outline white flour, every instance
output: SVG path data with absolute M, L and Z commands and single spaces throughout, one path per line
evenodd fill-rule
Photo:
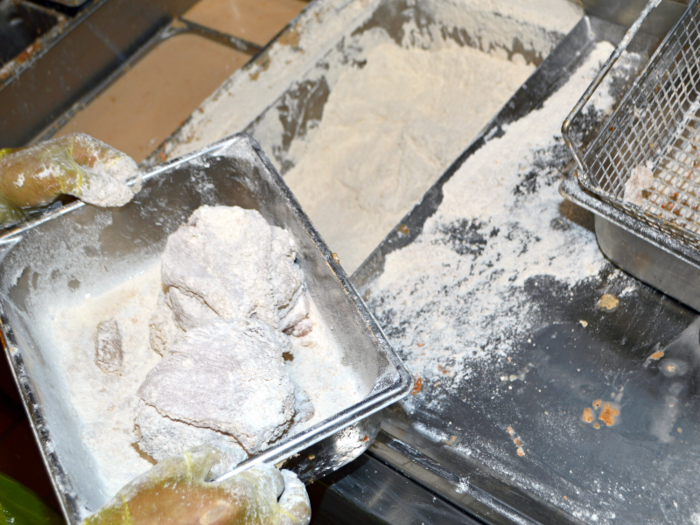
M 609 43 L 599 43 L 566 84 L 548 98 L 539 109 L 508 125 L 502 138 L 493 138 L 472 155 L 443 187 L 444 199 L 435 214 L 426 220 L 422 233 L 409 245 L 388 255 L 383 273 L 371 286 L 370 306 L 409 369 L 423 380 L 423 393 L 405 398 L 400 407 L 419 421 L 411 424 L 433 440 L 448 444 L 465 456 L 489 459 L 488 465 L 504 478 L 561 507 L 561 495 L 513 465 L 509 458 L 529 455 L 528 440 L 503 448 L 500 442 L 479 439 L 479 432 L 455 444 L 455 437 L 465 430 L 444 431 L 452 425 L 446 406 L 455 407 L 456 395 L 469 391 L 470 384 L 479 382 L 477 375 L 498 378 L 516 352 L 540 326 L 536 325 L 539 319 L 538 304 L 529 299 L 525 285 L 542 286 L 550 277 L 566 295 L 608 265 L 597 245 L 594 233 L 568 220 L 562 210 L 564 198 L 558 193 L 561 171 L 571 159 L 560 133 L 561 123 L 614 48 Z M 611 522 L 615 514 L 568 499 L 562 506 L 576 517 L 590 521 Z M 605 84 L 593 102 L 597 110 L 609 112 L 612 101 Z M 527 367 L 518 375 L 499 377 L 504 385 L 523 380 Z M 485 425 L 498 425 L 498 400 L 493 402 L 493 420 Z M 509 443 L 517 434 L 518 428 L 503 433 Z M 441 424 L 424 424 L 432 417 L 440 418 Z M 457 490 L 470 486 L 467 479 Z M 501 394 L 493 390 L 491 399 Z
M 534 66 L 516 63 L 448 42 L 436 50 L 408 49 L 399 47 L 385 36 L 383 42 L 373 47 L 366 57 L 366 65 L 360 69 L 351 68 L 341 75 L 330 95 L 319 127 L 304 140 L 295 140 L 288 154 L 295 166 L 284 178 L 332 250 L 338 253 L 345 270 L 351 274 L 420 198 L 432 183 L 467 146 L 476 135 L 534 70 Z
M 534 55 L 541 60 L 552 51 L 563 35 L 566 35 L 583 16 L 582 7 L 573 1 L 561 0 L 423 0 L 421 8 L 431 14 L 440 25 L 447 28 L 460 30 L 468 35 L 473 45 L 483 51 L 509 55 L 520 52 Z
M 151 467 L 151 463 L 140 455 L 132 445 L 136 438 L 134 431 L 134 417 L 139 399 L 136 392 L 148 373 L 162 358 L 150 349 L 148 321 L 160 291 L 160 265 L 155 262 L 151 269 L 100 296 L 90 296 L 74 308 L 60 309 L 55 318 L 52 329 L 54 340 L 61 343 L 58 355 L 60 371 L 68 387 L 68 395 L 77 417 L 82 437 L 87 447 L 92 453 L 106 488 L 106 496 L 110 497 L 120 488 L 136 476 Z M 98 323 L 111 318 L 117 319 L 122 337 L 123 363 L 121 373 L 105 375 L 95 363 L 95 347 L 94 336 Z
M 547 99 L 541 108 L 508 125 L 503 136 L 492 139 L 472 155 L 443 187 L 444 198 L 436 212 L 425 223 L 422 233 L 409 245 L 388 255 L 383 273 L 370 287 L 370 307 L 412 374 L 423 379 L 423 393 L 402 400 L 400 407 L 417 420 L 411 423 L 437 443 L 446 443 L 463 455 L 482 460 L 500 476 L 588 521 L 613 522 L 614 513 L 570 499 L 562 503 L 560 490 L 539 482 L 537 476 L 519 468 L 520 451 L 527 461 L 530 450 L 527 438 L 510 446 L 519 429 L 504 431 L 505 447 L 497 440 L 482 439 L 482 435 L 451 427 L 454 408 L 460 399 L 469 405 L 470 387 L 488 376 L 492 385 L 519 355 L 518 351 L 540 327 L 539 305 L 528 296 L 527 286 L 547 286 L 549 278 L 564 295 L 562 301 L 587 279 L 598 275 L 608 264 L 598 248 L 594 233 L 569 220 L 563 210 L 564 200 L 558 190 L 562 171 L 571 158 L 561 137 L 560 125 L 613 49 L 609 43 L 599 43 L 565 85 Z M 503 426 L 498 410 L 505 397 L 497 388 L 490 392 L 494 404 L 483 407 L 483 414 L 493 414 L 493 419 L 484 426 Z M 606 86 L 593 102 L 597 110 L 610 111 L 612 101 Z M 522 381 L 529 368 L 525 367 L 518 375 L 500 377 L 501 384 L 508 385 Z M 548 467 L 548 457 L 532 459 Z
M 313 3 L 295 20 L 293 30 L 273 43 L 262 58 L 236 72 L 195 111 L 183 127 L 166 144 L 165 153 L 168 160 L 180 156 L 244 129 L 276 101 L 292 82 L 300 80 L 300 76 L 318 67 L 330 52 L 345 40 L 346 48 L 356 45 L 355 31 L 370 20 L 381 5 L 390 3 L 377 0 L 328 0 Z M 461 42 L 467 42 L 485 51 L 507 54 L 524 52 L 543 59 L 584 15 L 579 3 L 571 0 L 420 0 L 394 1 L 395 8 L 401 9 L 404 2 L 407 11 L 390 15 L 398 18 L 415 9 L 427 14 L 433 21 L 423 34 L 417 34 L 414 22 L 407 22 L 405 39 L 401 45 L 424 44 L 434 36 L 439 40 L 443 31 Z M 334 75 L 334 63 L 326 73 Z
M 422 234 L 411 245 L 388 255 L 384 272 L 372 286 L 372 303 L 381 320 L 397 319 L 389 334 L 411 371 L 424 379 L 457 382 L 470 374 L 472 363 L 504 359 L 511 350 L 511 343 L 529 332 L 529 309 L 523 308 L 523 298 L 511 291 L 535 275 L 551 275 L 569 285 L 598 273 L 605 261 L 590 231 L 577 227 L 554 229 L 551 221 L 560 220 L 562 198 L 558 192 L 558 172 L 543 173 L 534 181 L 538 191 L 527 191 L 527 177 L 539 162 L 545 162 L 555 146 L 563 146 L 560 136 L 561 123 L 614 47 L 601 42 L 566 85 L 548 99 L 542 108 L 509 125 L 503 137 L 492 139 L 466 161 L 444 187 L 444 200 L 436 213 L 426 221 Z M 606 109 L 610 99 L 597 99 L 597 109 Z M 397 329 L 403 319 L 402 329 Z

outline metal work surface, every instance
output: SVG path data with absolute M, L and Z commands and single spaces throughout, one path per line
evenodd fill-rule
M 343 525 L 370 524 L 400 524 L 479 525 L 477 521 L 407 477 L 398 473 L 371 455 L 365 454 L 339 471 L 308 487 L 313 509 L 312 525 L 322 524 Z
M 67 519 L 72 523 L 80 523 L 87 512 L 95 512 L 113 495 L 106 493 L 91 450 L 66 389 L 55 352 L 56 334 L 51 330 L 52 308 L 61 303 L 63 309 L 84 300 L 83 294 L 97 296 L 134 277 L 159 260 L 167 238 L 201 205 L 234 205 L 257 210 L 271 223 L 288 230 L 295 241 L 307 289 L 325 324 L 332 330 L 341 350 L 345 373 L 354 379 L 362 400 L 279 442 L 238 466 L 236 472 L 261 462 L 276 464 L 286 458 L 285 467 L 296 472 L 304 482 L 320 477 L 355 459 L 367 448 L 378 431 L 382 408 L 405 396 L 412 380 L 332 255 L 274 169 L 250 136 L 237 135 L 146 175 L 143 188 L 126 207 L 114 209 L 102 209 L 75 203 L 2 237 L 2 267 L 0 273 L 2 333 L 8 357 Z
M 386 411 L 382 430 L 370 453 L 487 523 L 688 523 L 700 517 L 695 488 L 700 480 L 700 463 L 695 452 L 700 431 L 700 408 L 695 380 L 700 337 L 697 313 L 616 269 L 598 252 L 592 214 L 557 197 L 558 183 L 573 162 L 559 135 L 554 136 L 547 151 L 525 149 L 517 170 L 517 183 L 493 194 L 508 196 L 503 215 L 467 216 L 444 225 L 439 218 L 471 206 L 476 194 L 463 191 L 470 164 L 493 152 L 493 161 L 504 162 L 510 137 L 526 124 L 556 113 L 555 103 L 571 92 L 569 106 L 561 105 L 557 127 L 593 76 L 575 90 L 567 84 L 578 76 L 597 39 L 620 40 L 624 30 L 588 18 L 559 46 L 488 128 L 352 277 L 409 369 L 422 378 L 409 399 Z M 614 98 L 622 95 L 639 67 L 623 70 L 609 90 Z M 545 230 L 528 233 L 527 216 L 553 215 Z M 589 135 L 602 120 L 602 113 L 592 114 L 587 126 L 575 132 Z M 442 245 L 459 254 L 439 265 Z M 441 272 L 442 287 L 431 291 L 432 273 Z M 508 252 L 513 253 L 514 267 L 506 266 Z M 644 52 L 640 52 L 636 66 L 643 65 Z M 419 303 L 432 292 L 435 300 Z M 533 142 L 540 130 L 532 128 Z M 473 334 L 482 329 L 482 340 Z

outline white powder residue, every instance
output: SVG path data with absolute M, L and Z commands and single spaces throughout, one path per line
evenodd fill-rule
M 314 407 L 314 416 L 310 420 L 295 427 L 294 431 L 299 432 L 362 400 L 362 388 L 355 382 L 354 378 L 342 364 L 343 354 L 328 326 L 320 321 L 321 317 L 315 303 L 312 299 L 309 303 L 309 317 L 314 325 L 312 331 L 303 337 L 290 337 L 294 349 L 293 358 L 287 362 L 286 369 L 293 381 L 301 387 L 309 397 Z
M 564 35 L 568 34 L 584 14 L 581 6 L 572 1 L 565 0 L 422 0 L 421 9 L 428 13 L 443 27 L 450 31 L 460 31 L 467 34 L 471 45 L 486 52 L 504 55 L 522 55 L 511 59 L 515 61 L 522 60 L 524 55 L 543 59 L 552 51 Z M 413 32 L 408 35 L 408 41 L 416 41 L 416 34 Z M 437 27 L 432 27 L 430 32 L 435 34 Z
M 387 256 L 384 273 L 372 286 L 372 305 L 379 319 L 389 325 L 385 328 L 411 371 L 418 376 L 457 383 L 472 372 L 472 364 L 505 358 L 512 350 L 512 345 L 530 332 L 531 307 L 521 289 L 527 278 L 548 274 L 565 283 L 573 284 L 598 273 L 606 262 L 595 242 L 593 233 L 580 227 L 552 228 L 553 221 L 561 221 L 560 205 L 563 199 L 558 192 L 559 177 L 554 156 L 569 158 L 560 136 L 560 125 L 614 47 L 601 42 L 567 83 L 549 98 L 542 108 L 509 125 L 504 136 L 493 139 L 471 156 L 444 186 L 444 199 L 438 211 L 425 223 L 423 232 L 412 244 Z
M 105 496 L 110 497 L 126 483 L 152 466 L 131 444 L 135 442 L 134 423 L 135 411 L 138 406 L 136 392 L 148 373 L 160 360 L 160 356 L 150 349 L 148 320 L 155 305 L 160 289 L 160 262 L 155 262 L 150 269 L 101 295 L 88 297 L 76 307 L 58 309 L 52 325 L 53 338 L 61 347 L 57 353 L 60 370 L 68 389 L 69 401 L 77 416 L 81 436 L 94 458 L 106 491 Z M 121 373 L 105 375 L 95 363 L 95 334 L 99 323 L 112 318 L 118 322 L 122 338 L 123 363 Z
M 449 42 L 434 50 L 404 49 L 385 37 L 383 42 L 373 47 L 366 57 L 365 67 L 349 69 L 341 75 L 326 104 L 320 126 L 305 140 L 295 140 L 288 155 L 296 165 L 284 178 L 332 250 L 337 252 L 346 271 L 353 272 L 469 143 L 534 70 L 534 66 L 515 63 Z

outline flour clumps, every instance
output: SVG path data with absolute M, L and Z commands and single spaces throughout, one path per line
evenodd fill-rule
M 149 323 L 151 348 L 164 357 L 149 373 L 137 393 L 142 401 L 136 420 L 140 433 L 138 444 L 141 450 L 157 459 L 202 443 L 217 443 L 240 448 L 248 454 L 254 454 L 270 446 L 292 428 L 311 419 L 316 411 L 310 397 L 289 375 L 284 358 L 295 353 L 289 335 L 303 337 L 311 331 L 313 324 L 308 318 L 309 308 L 301 270 L 296 262 L 296 247 L 290 234 L 281 228 L 269 225 L 259 212 L 236 207 L 204 206 L 196 210 L 187 222 L 168 238 L 162 258 L 161 272 L 164 289 Z
M 121 336 L 117 320 L 110 319 L 106 321 L 100 322 L 97 328 L 95 362 L 103 373 L 112 373 L 116 372 L 121 368 L 123 360 L 123 356 Z
M 291 235 L 283 229 L 271 225 L 257 212 L 236 207 L 204 206 L 194 212 L 187 223 L 169 237 L 162 260 L 162 272 L 163 284 L 168 287 L 167 300 L 177 323 L 185 331 L 203 322 L 218 319 L 257 318 L 276 329 L 290 330 L 309 314 L 304 292 L 301 270 L 295 265 L 296 251 Z
M 648 191 L 653 186 L 654 174 L 650 168 L 643 166 L 636 166 L 632 171 L 630 177 L 626 182 L 624 188 L 624 199 L 638 206 L 642 206 L 644 201 L 644 191 Z

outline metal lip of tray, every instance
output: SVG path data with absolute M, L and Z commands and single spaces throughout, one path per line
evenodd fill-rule
M 323 476 L 359 456 L 372 443 L 381 422 L 380 410 L 408 394 L 413 385 L 412 377 L 402 363 L 344 273 L 284 182 L 255 141 L 245 134 L 238 134 L 147 173 L 141 192 L 123 208 L 103 209 L 76 202 L 0 237 L 0 309 L 1 329 L 8 358 L 46 464 L 68 523 L 75 524 L 107 502 L 91 455 L 79 431 L 65 388 L 55 373 L 51 334 L 37 321 L 46 316 L 54 294 L 79 278 L 81 292 L 108 290 L 160 256 L 167 238 L 202 204 L 238 205 L 259 210 L 270 223 L 286 228 L 295 238 L 308 289 L 324 322 L 333 330 L 349 370 L 362 390 L 363 400 L 327 419 L 287 439 L 246 461 L 241 469 L 262 462 L 274 464 L 286 459 L 285 467 L 296 472 L 305 482 Z
M 584 191 L 579 184 L 576 173 L 571 173 L 561 182 L 560 193 L 569 200 L 593 213 L 596 237 L 601 251 L 616 265 L 630 274 L 700 312 L 700 254 L 675 239 L 663 234 Z
M 658 48 L 647 65 L 635 80 L 618 106 L 584 149 L 572 137 L 569 129 L 580 115 L 618 59 L 634 41 L 649 15 L 659 2 L 652 0 L 647 5 L 564 122 L 562 132 L 578 166 L 561 183 L 560 191 L 563 196 L 594 213 L 596 237 L 603 253 L 615 264 L 632 275 L 700 312 L 700 256 L 696 234 L 632 203 L 626 202 L 622 194 L 625 182 L 636 166 L 648 166 L 661 173 L 659 180 L 663 190 L 650 189 L 651 197 L 668 200 L 671 189 L 683 193 L 690 182 L 683 171 L 686 158 L 685 150 L 693 141 L 687 137 L 686 125 L 694 106 L 687 87 L 679 90 L 673 81 L 697 82 L 696 76 L 686 70 L 688 44 L 681 53 L 680 47 L 688 25 L 696 26 L 699 3 L 692 2 Z M 651 124 L 640 121 L 640 112 L 644 112 Z

